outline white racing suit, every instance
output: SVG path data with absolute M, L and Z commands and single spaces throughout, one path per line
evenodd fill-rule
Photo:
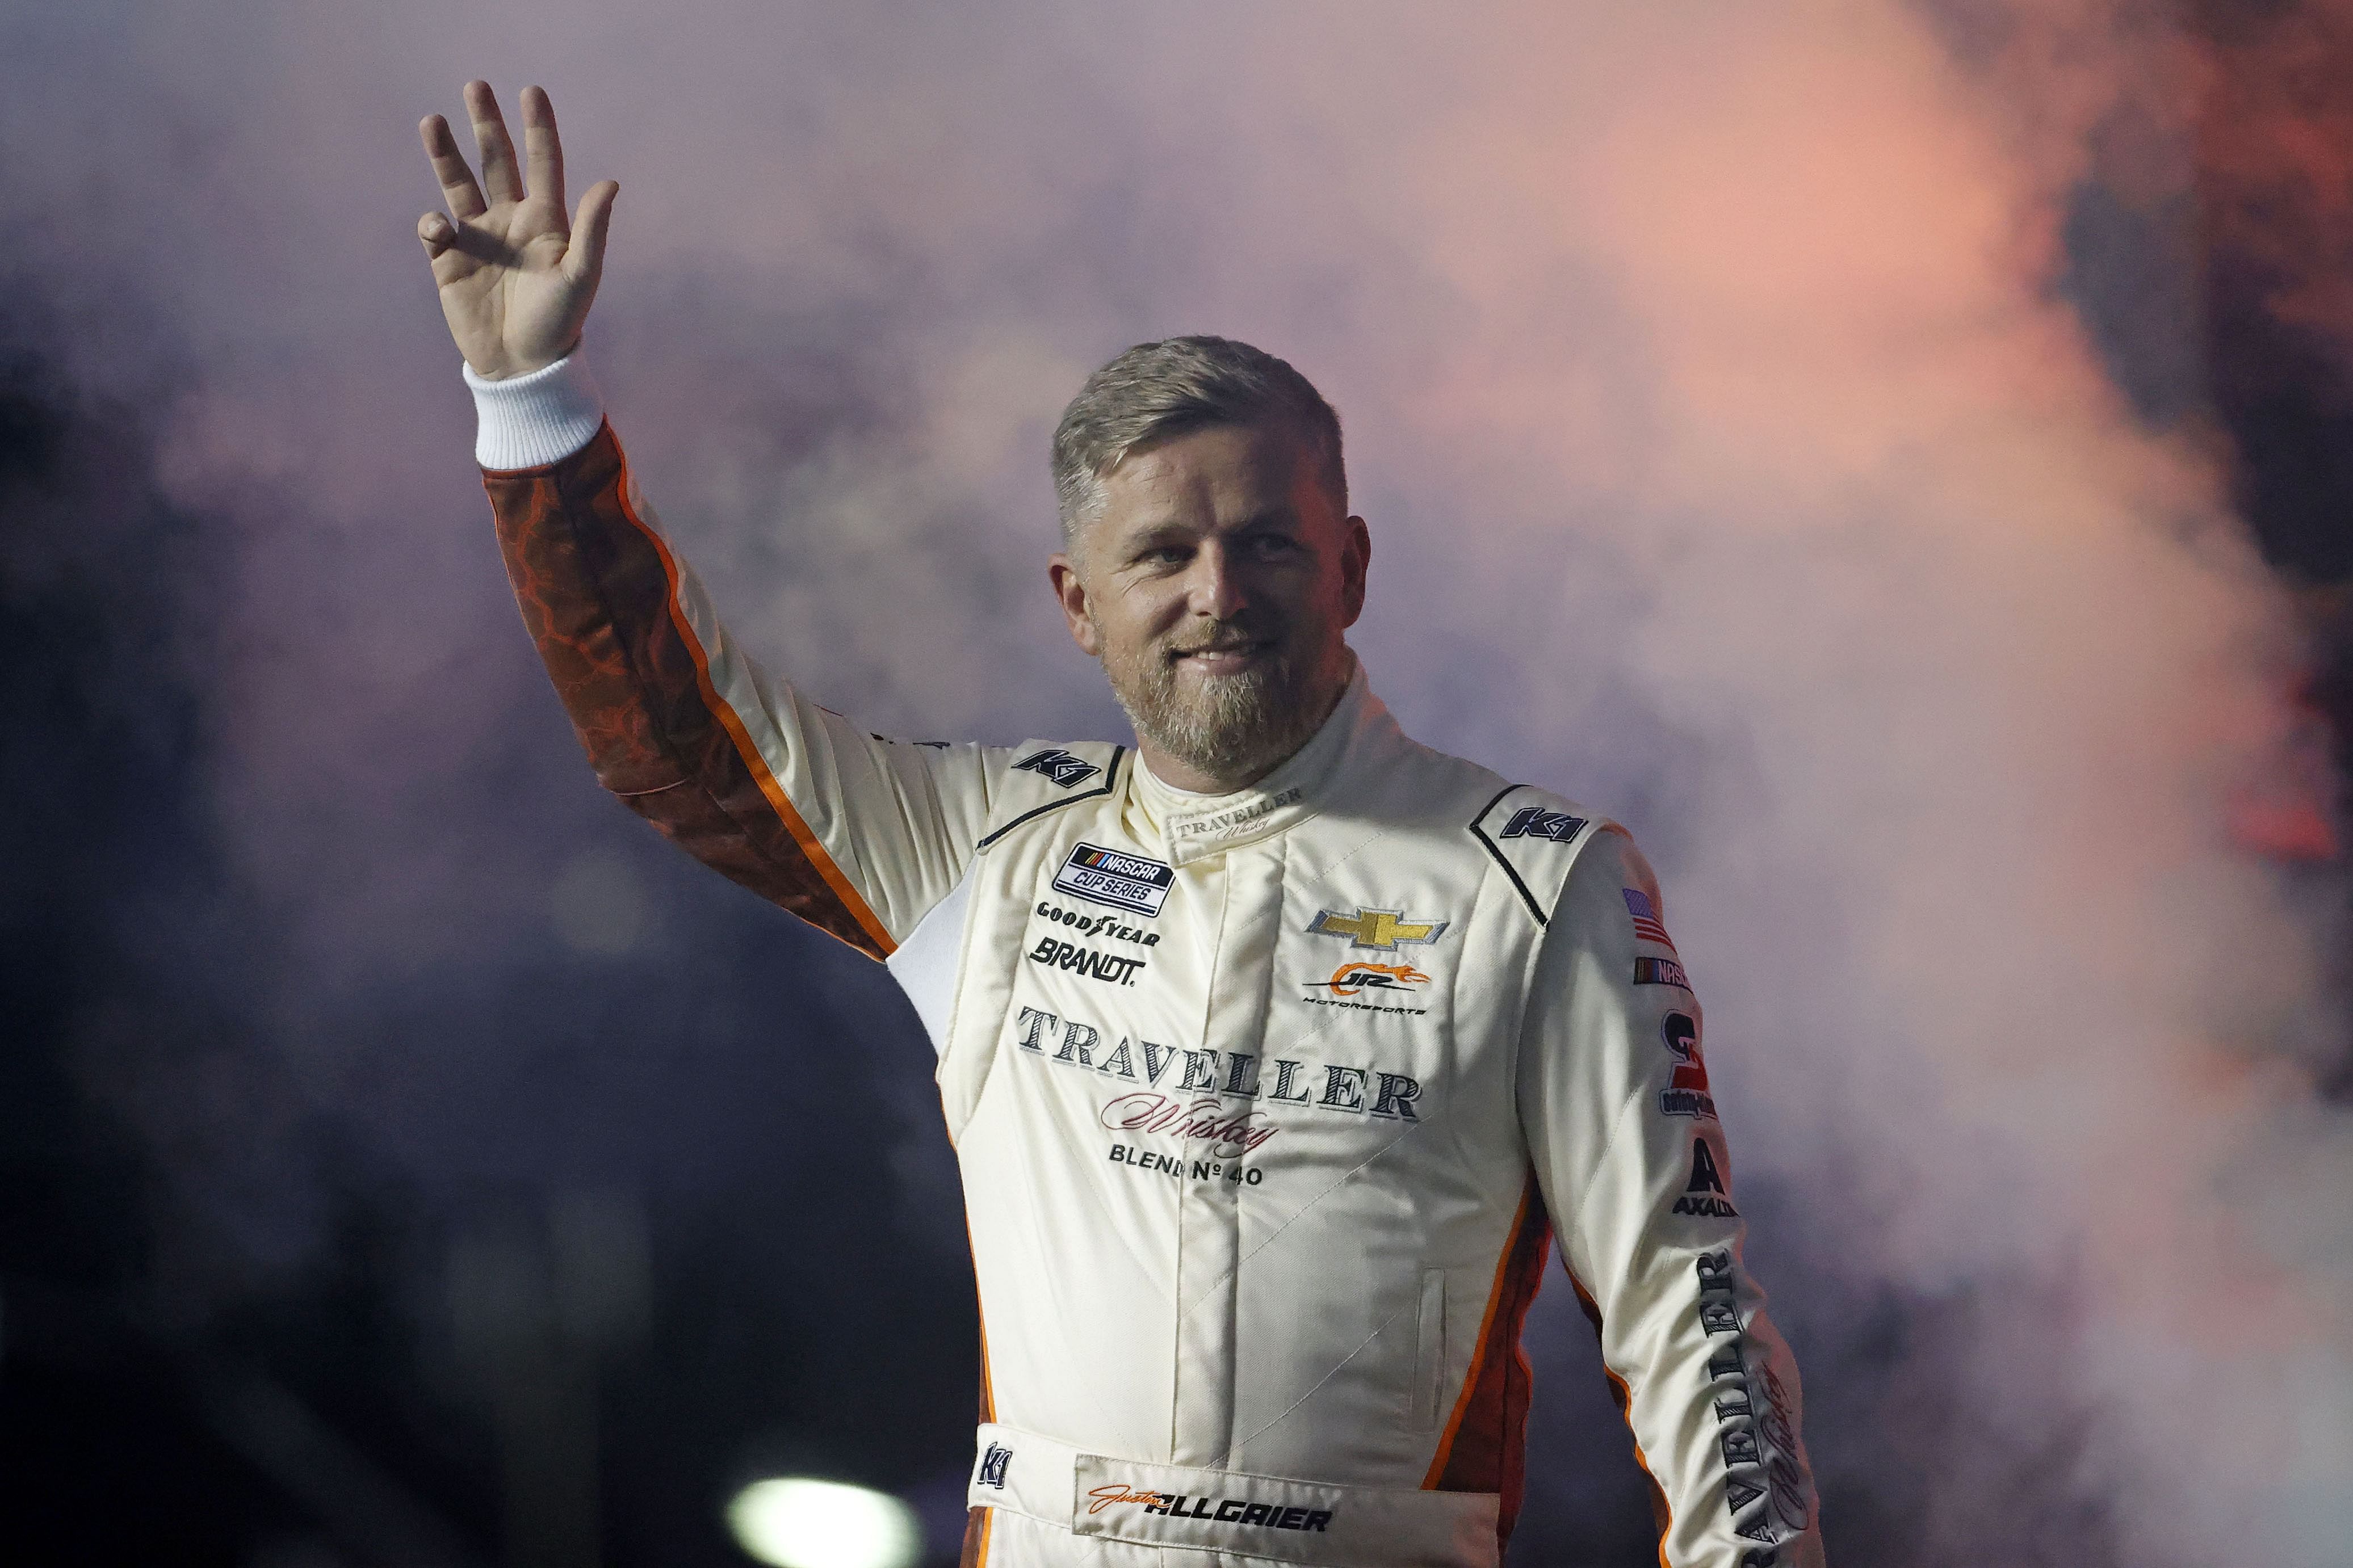
M 1795 1369 L 1741 1260 L 1742 1228 L 1703 1056 L 1700 1010 L 1668 934 L 1653 875 L 1622 830 L 1590 809 L 1409 741 L 1357 672 L 1331 718 L 1300 752 L 1250 789 L 1210 798 L 1171 789 L 1118 744 L 1063 742 L 997 747 L 881 740 L 762 672 L 720 626 L 706 593 L 664 542 L 578 363 L 476 389 L 484 419 L 478 453 L 522 612 L 603 783 L 693 854 L 892 968 L 929 1032 L 965 1189 L 983 1325 L 984 1384 L 964 1562 L 987 1567 L 1497 1564 L 1521 1500 L 1529 1374 L 1519 1334 L 1556 1237 L 1653 1489 L 1667 1568 L 1786 1568 L 1821 1561 Z

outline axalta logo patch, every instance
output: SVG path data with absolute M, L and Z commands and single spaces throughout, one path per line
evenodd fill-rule
M 1101 771 L 1099 767 L 1059 748 L 1050 748 L 1030 754 L 1011 764 L 1014 771 L 1029 771 L 1039 773 L 1064 790 L 1072 788 Z
M 1240 1498 L 1215 1498 L 1142 1491 L 1118 1485 L 1097 1488 L 1091 1494 L 1090 1514 L 1115 1505 L 1140 1505 L 1144 1513 L 1270 1529 L 1325 1532 L 1338 1510 L 1317 1510 Z
M 1146 916 L 1159 915 L 1173 884 L 1174 871 L 1169 864 L 1081 842 L 1054 874 L 1051 886 L 1066 894 Z
M 1684 1194 L 1677 1199 L 1672 1210 L 1673 1214 L 1706 1217 L 1739 1218 L 1739 1212 L 1729 1200 L 1719 1166 L 1704 1137 L 1694 1139 L 1691 1172 Z
M 1436 942 L 1451 923 L 1445 921 L 1425 921 L 1409 920 L 1402 910 L 1358 908 L 1352 915 L 1324 910 L 1305 929 L 1308 933 L 1348 938 L 1354 946 L 1378 951 L 1395 951 L 1402 944 L 1427 944 Z

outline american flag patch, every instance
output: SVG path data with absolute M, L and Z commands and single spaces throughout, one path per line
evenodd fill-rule
M 1674 945 L 1649 898 L 1641 891 L 1631 889 L 1620 889 L 1632 920 L 1633 928 L 1638 939 L 1652 942 L 1674 951 Z

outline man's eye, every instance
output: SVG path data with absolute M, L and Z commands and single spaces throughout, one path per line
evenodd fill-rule
M 1288 536 L 1271 534 L 1259 536 L 1254 542 L 1255 552 L 1263 558 L 1275 558 L 1293 552 L 1298 549 L 1297 542 Z

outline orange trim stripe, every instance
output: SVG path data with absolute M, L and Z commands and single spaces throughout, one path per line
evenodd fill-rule
M 967 1213 L 967 1249 L 975 1268 L 976 1296 L 976 1316 L 979 1331 L 981 1360 L 981 1421 L 992 1424 L 996 1419 L 993 1392 L 993 1377 L 990 1370 L 985 1315 L 979 1300 L 976 1247 L 973 1245 L 970 1216 Z
M 1604 1372 L 1615 1403 L 1627 1426 L 1638 1467 L 1642 1470 L 1651 1489 L 1654 1516 L 1660 1531 L 1656 1559 L 1661 1568 L 1672 1568 L 1667 1555 L 1666 1543 L 1672 1526 L 1672 1504 L 1648 1460 L 1630 1415 L 1631 1392 L 1630 1383 L 1605 1363 Z M 1599 1341 L 1603 1320 L 1596 1300 L 1569 1267 L 1565 1252 L 1562 1266 Z
M 983 1421 L 994 1424 L 996 1418 L 993 1388 L 993 1376 L 990 1370 L 985 1317 L 976 1310 L 979 1320 L 982 1382 L 981 1392 Z
M 850 915 L 887 957 L 896 947 L 881 921 L 828 854 L 772 773 L 736 711 L 718 692 L 709 668 L 707 653 L 689 625 L 680 596 L 681 574 L 676 561 L 661 536 L 643 521 L 631 503 L 629 467 L 623 454 L 618 497 L 624 517 L 645 536 L 659 554 L 670 586 L 669 613 L 696 667 L 700 689 L 730 736 L 762 792 L 811 863 Z
M 1525 1184 L 1520 1202 L 1507 1232 L 1495 1270 L 1478 1337 L 1458 1399 L 1441 1436 L 1437 1450 L 1420 1489 L 1435 1489 L 1446 1468 L 1461 1423 L 1472 1401 L 1492 1347 L 1490 1342 L 1503 1296 L 1507 1270 L 1517 1250 L 1520 1231 L 1526 1219 L 1533 1184 Z

